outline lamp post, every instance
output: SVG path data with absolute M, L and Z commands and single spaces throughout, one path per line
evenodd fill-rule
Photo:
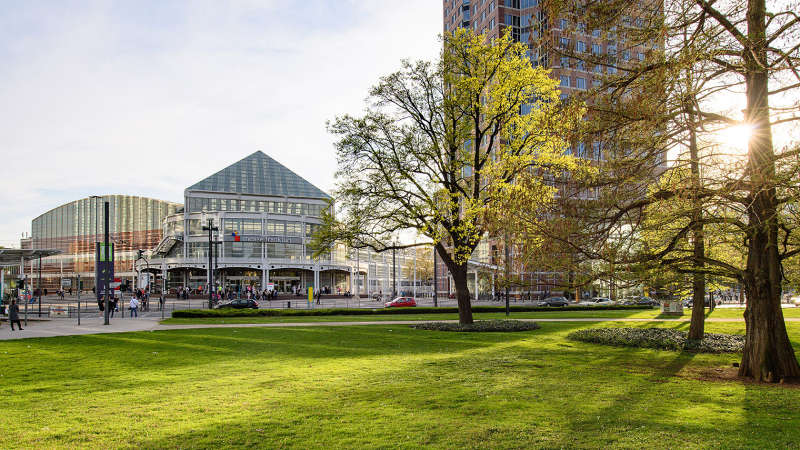
M 109 201 L 104 201 L 104 241 L 105 259 L 111 263 L 113 260 L 113 251 L 110 247 L 109 228 Z M 111 265 L 107 264 L 104 274 L 104 325 L 110 325 L 110 313 L 109 309 L 110 303 L 109 295 L 111 279 L 109 278 Z
M 505 249 L 506 269 L 506 281 L 505 304 L 505 308 L 506 316 L 508 317 L 510 313 L 509 294 L 510 272 L 511 266 L 508 236 L 507 234 L 504 245 Z
M 213 219 L 209 217 L 207 226 L 203 226 L 203 231 L 208 231 L 208 293 L 209 309 L 213 309 L 213 296 L 212 292 L 213 288 L 213 256 L 214 252 L 213 233 L 219 229 L 213 225 Z
M 392 298 L 395 298 L 397 295 L 397 291 L 396 268 L 396 250 L 394 247 L 392 250 L 392 261 L 393 265 L 392 270 L 392 283 L 393 291 Z
M 434 245 L 432 249 L 433 263 L 433 293 L 434 307 L 438 307 L 438 277 L 436 257 L 436 246 Z
M 98 207 L 98 200 L 102 197 L 94 195 L 89 197 L 90 201 L 90 205 L 92 200 L 94 205 L 93 209 L 95 218 L 95 233 L 94 237 L 95 247 L 95 252 L 97 255 L 97 247 L 99 242 L 98 235 L 99 220 Z M 98 283 L 97 272 L 98 260 L 96 256 L 95 265 L 95 278 L 94 282 L 96 299 L 100 295 Z

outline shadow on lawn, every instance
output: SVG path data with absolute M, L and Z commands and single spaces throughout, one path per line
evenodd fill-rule
M 167 436 L 142 443 L 144 447 L 215 445 L 215 433 L 224 428 L 227 436 L 237 436 L 234 445 L 249 445 L 265 437 L 255 429 L 277 430 L 290 446 L 308 444 L 309 435 L 324 436 L 324 428 L 343 422 L 364 420 L 363 435 L 353 437 L 352 445 L 366 445 L 378 434 L 391 437 L 390 445 L 470 446 L 479 442 L 483 446 L 538 446 L 551 447 L 636 445 L 625 434 L 634 431 L 651 435 L 674 432 L 675 417 L 665 417 L 660 409 L 676 375 L 694 359 L 694 354 L 580 344 L 564 341 L 563 334 L 576 328 L 575 324 L 543 324 L 543 328 L 533 332 L 509 334 L 457 334 L 417 331 L 403 335 L 396 350 L 400 354 L 413 353 L 420 340 L 447 342 L 447 349 L 398 366 L 389 365 L 350 378 L 316 385 L 309 392 L 314 404 L 325 405 L 324 411 L 304 411 L 304 423 L 289 425 L 298 429 L 295 437 L 272 416 L 246 420 L 216 422 L 193 432 Z M 349 417 L 356 410 L 347 392 L 354 389 L 359 402 L 368 404 L 367 418 Z M 436 425 L 408 440 L 405 430 L 422 424 Z M 692 427 L 695 436 L 714 432 L 714 425 L 710 422 Z M 631 416 L 631 411 L 641 411 L 641 415 Z M 464 345 L 468 337 L 474 345 Z

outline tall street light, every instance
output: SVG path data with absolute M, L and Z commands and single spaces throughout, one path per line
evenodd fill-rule
M 97 273 L 98 263 L 98 259 L 97 257 L 99 249 L 98 250 L 99 244 L 99 235 L 98 231 L 99 223 L 98 204 L 98 200 L 102 198 L 101 196 L 93 195 L 89 197 L 90 201 L 90 205 L 93 205 L 93 210 L 95 218 L 95 233 L 94 237 L 96 258 L 95 259 L 95 278 L 94 282 L 96 299 L 98 299 L 100 294 L 99 290 Z
M 213 309 L 213 275 L 213 256 L 214 250 L 213 233 L 219 229 L 213 225 L 213 219 L 209 217 L 207 226 L 203 226 L 203 231 L 208 231 L 208 275 L 209 309 Z

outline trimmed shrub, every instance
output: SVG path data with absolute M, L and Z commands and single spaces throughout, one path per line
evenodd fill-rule
M 468 332 L 508 332 L 527 331 L 539 329 L 540 327 L 536 322 L 513 320 L 486 320 L 482 321 L 476 321 L 472 324 L 466 325 L 462 325 L 456 322 L 434 322 L 411 325 L 411 328 L 424 330 L 443 331 Z
M 706 333 L 702 340 L 687 340 L 688 333 L 674 329 L 662 328 L 593 328 L 575 331 L 569 334 L 567 338 L 572 340 L 609 345 L 659 349 L 700 353 L 736 353 L 742 351 L 746 337 L 742 335 L 718 334 Z
M 177 318 L 242 317 L 275 316 L 322 316 L 355 315 L 379 315 L 457 313 L 458 309 L 454 307 L 414 307 L 412 308 L 376 308 L 372 309 L 360 308 L 294 309 L 241 309 L 225 308 L 209 310 L 205 309 L 179 310 L 173 312 L 172 317 Z M 521 306 L 510 306 L 510 312 L 542 312 L 565 311 L 592 311 L 615 310 L 641 310 L 652 309 L 652 306 L 578 306 L 556 307 Z M 473 306 L 472 311 L 476 313 L 505 312 L 505 306 Z

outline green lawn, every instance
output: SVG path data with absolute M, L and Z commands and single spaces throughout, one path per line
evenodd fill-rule
M 532 447 L 787 448 L 800 446 L 800 390 L 729 382 L 700 382 L 693 375 L 739 360 L 737 355 L 691 355 L 664 351 L 610 347 L 567 341 L 564 337 L 569 331 L 598 324 L 572 323 L 543 323 L 540 330 L 514 334 L 430 332 L 389 325 L 351 327 L 200 329 L 66 337 L 0 342 L 1 448 L 18 447 L 219 447 L 230 446 L 316 448 L 368 447 L 525 448 Z M 743 333 L 744 323 L 708 324 L 708 331 Z M 800 324 L 788 324 L 795 348 L 800 348 Z M 650 324 L 606 323 L 601 326 L 654 326 Z M 686 324 L 660 324 L 682 328 Z
M 161 322 L 165 324 L 177 324 L 268 323 L 330 322 L 367 321 L 427 320 L 458 320 L 458 314 L 403 314 L 381 315 L 344 315 L 322 316 L 229 317 L 223 318 L 171 318 Z M 660 313 L 659 309 L 643 310 L 613 310 L 591 311 L 561 311 L 556 309 L 546 312 L 512 312 L 510 317 L 519 319 L 564 318 L 660 318 Z M 713 311 L 706 317 L 719 318 L 742 318 L 744 309 L 730 309 L 726 308 Z M 475 313 L 475 319 L 498 319 L 505 318 L 505 313 Z M 785 318 L 800 318 L 800 308 L 783 309 Z M 691 316 L 691 310 L 685 309 L 683 318 L 688 320 Z M 677 318 L 672 315 L 665 318 Z

